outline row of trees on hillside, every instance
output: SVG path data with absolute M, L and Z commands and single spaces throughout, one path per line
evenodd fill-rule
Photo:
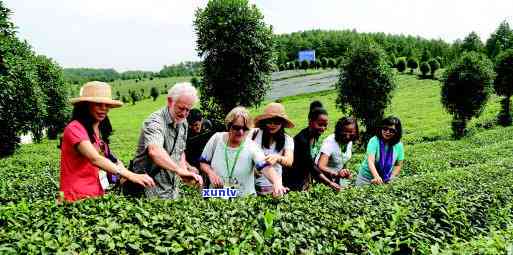
M 435 78 L 435 74 L 438 69 L 440 69 L 441 65 L 440 63 L 442 62 L 441 57 L 437 56 L 436 58 L 432 58 L 428 60 L 425 60 L 419 63 L 417 59 L 413 57 L 407 59 L 404 57 L 397 58 L 395 66 L 399 72 L 403 73 L 409 69 L 410 73 L 413 74 L 419 68 L 423 78 L 428 77 L 429 73 L 431 78 Z
M 276 35 L 274 41 L 274 50 L 277 57 L 277 64 L 282 65 L 295 60 L 299 51 L 304 50 L 311 49 L 316 51 L 316 57 L 321 58 L 337 58 L 349 56 L 353 48 L 362 40 L 369 40 L 373 41 L 385 51 L 387 64 L 394 66 L 397 57 L 413 57 L 426 61 L 436 56 L 440 56 L 444 61 L 453 59 L 458 53 L 454 51 L 450 44 L 440 40 L 429 40 L 419 37 L 399 35 L 391 35 L 383 33 L 359 33 L 354 30 L 333 31 L 315 30 L 299 32 L 288 34 Z
M 200 62 L 188 61 L 174 65 L 166 65 L 158 72 L 136 70 L 132 71 L 118 72 L 114 69 L 110 68 L 106 69 L 98 68 L 64 68 L 64 75 L 65 81 L 74 84 L 83 84 L 89 81 L 97 80 L 98 81 L 111 82 L 117 80 L 132 80 L 130 79 L 139 80 L 150 79 L 151 81 L 154 77 L 165 78 L 163 77 L 193 76 L 198 75 L 200 70 Z
M 10 20 L 10 11 L 0 0 L 0 133 L 0 157 L 11 155 L 15 150 L 19 142 L 19 135 L 26 132 L 32 132 L 36 142 L 41 140 L 43 136 L 43 130 L 47 129 L 49 138 L 56 138 L 58 132 L 62 131 L 69 118 L 69 107 L 68 102 L 69 88 L 64 84 L 62 70 L 56 62 L 42 55 L 37 55 L 28 43 L 17 38 L 14 24 Z

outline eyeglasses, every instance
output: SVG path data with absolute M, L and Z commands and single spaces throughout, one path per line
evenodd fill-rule
M 239 131 L 241 130 L 246 131 L 250 130 L 245 126 L 233 125 L 231 125 L 230 128 L 231 129 L 235 131 Z
M 385 127 L 384 127 L 382 129 L 384 132 L 388 132 L 392 134 L 396 134 L 397 132 L 397 130 L 393 128 Z

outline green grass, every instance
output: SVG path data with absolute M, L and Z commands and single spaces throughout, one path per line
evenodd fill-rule
M 176 201 L 146 200 L 132 200 L 115 194 L 59 207 L 52 201 L 58 189 L 59 153 L 55 141 L 45 141 L 40 144 L 25 145 L 12 157 L 0 160 L 0 253 L 53 253 L 69 251 L 77 253 L 198 253 L 266 253 L 339 254 L 343 253 L 364 254 L 389 254 L 400 251 L 424 254 L 491 254 L 504 253 L 512 249 L 513 203 L 513 176 L 511 154 L 513 150 L 513 127 L 504 128 L 495 125 L 495 118 L 499 110 L 498 98 L 492 97 L 481 117 L 469 122 L 469 135 L 461 140 L 452 140 L 450 127 L 451 116 L 444 111 L 440 103 L 440 81 L 419 80 L 413 75 L 398 75 L 398 88 L 386 113 L 399 116 L 404 124 L 405 162 L 401 177 L 389 185 L 349 189 L 337 194 L 321 185 L 309 192 L 292 193 L 279 200 L 268 198 L 247 198 L 234 201 L 206 200 L 200 198 L 197 191 L 185 189 L 183 198 Z M 125 163 L 133 157 L 142 122 L 149 114 L 165 106 L 165 97 L 159 97 L 157 101 L 145 100 L 134 105 L 126 105 L 109 113 L 115 132 L 112 138 L 112 149 Z M 290 117 L 297 126 L 287 132 L 293 136 L 307 125 L 307 114 L 310 101 L 321 100 L 329 113 L 330 124 L 325 136 L 333 132 L 334 124 L 342 115 L 335 106 L 336 90 L 282 98 L 283 103 Z M 355 173 L 363 156 L 361 152 L 355 154 L 349 165 Z M 249 111 L 255 117 L 267 102 Z

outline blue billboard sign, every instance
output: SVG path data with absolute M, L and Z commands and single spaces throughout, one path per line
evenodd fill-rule
M 298 59 L 301 63 L 304 60 L 306 60 L 310 62 L 314 62 L 315 60 L 315 50 L 307 50 L 305 51 L 299 51 L 298 55 Z

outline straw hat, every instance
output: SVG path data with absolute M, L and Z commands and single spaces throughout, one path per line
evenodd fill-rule
M 112 99 L 111 89 L 110 85 L 104 82 L 95 81 L 91 81 L 83 85 L 80 90 L 80 97 L 70 99 L 71 104 L 75 104 L 81 102 L 87 102 L 104 103 L 110 105 L 110 107 L 115 108 L 122 106 L 124 104 L 120 101 Z
M 264 112 L 264 113 L 255 117 L 254 121 L 256 126 L 258 126 L 260 121 L 261 121 L 272 118 L 278 117 L 284 120 L 285 122 L 285 127 L 288 128 L 292 128 L 295 126 L 291 120 L 288 117 L 285 112 L 285 109 L 283 105 L 279 103 L 270 103 L 265 107 Z

